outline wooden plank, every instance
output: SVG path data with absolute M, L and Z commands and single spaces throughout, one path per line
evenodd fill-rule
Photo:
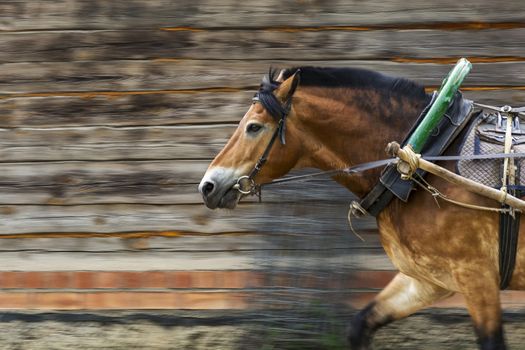
M 64 206 L 14 205 L 0 206 L 0 234 L 6 235 L 24 233 L 66 233 L 83 232 L 106 233 L 117 232 L 164 231 L 213 233 L 230 232 L 293 232 L 302 233 L 349 232 L 347 217 L 348 205 L 339 203 L 331 204 L 306 203 L 291 205 L 268 204 L 264 203 L 244 203 L 233 211 L 220 210 L 211 211 L 203 205 L 153 205 L 129 204 Z M 375 219 L 362 220 L 362 229 L 374 229 Z
M 56 96 L 26 97 L 0 99 L 0 127 L 4 128 L 19 127 L 52 127 L 89 126 L 141 126 L 214 123 L 237 123 L 248 110 L 254 91 L 226 92 L 218 92 L 172 93 L 159 91 L 155 94 L 124 94 L 115 96 L 87 93 L 82 96 Z
M 147 59 L 169 58 L 202 59 L 233 59 L 270 60 L 293 59 L 300 56 L 303 60 L 395 59 L 402 57 L 424 59 L 436 57 L 436 52 L 441 57 L 518 57 L 523 58 L 524 54 L 520 41 L 525 34 L 525 28 L 517 29 L 492 29 L 474 33 L 469 30 L 460 30 L 452 32 L 444 30 L 392 30 L 364 31 L 326 30 L 317 31 L 257 30 L 210 30 L 194 31 L 188 30 L 166 31 L 131 30 L 123 31 L 92 31 L 32 32 L 10 33 L 3 34 L 0 43 L 0 63 L 17 62 L 33 62 Z M 425 45 L 414 45 L 414 43 L 425 43 Z
M 109 126 L 141 126 L 219 123 L 238 123 L 249 107 L 253 91 L 244 92 L 204 92 L 192 94 L 162 93 L 148 95 L 132 94 L 113 97 L 109 96 L 93 96 L 89 97 L 75 96 L 23 97 L 7 99 L 0 99 L 0 128 L 27 127 L 42 127 Z M 492 90 L 478 91 L 463 90 L 467 97 L 479 102 L 493 104 L 502 104 L 525 105 L 525 89 L 502 88 Z
M 115 96 L 96 95 L 92 94 L 91 97 L 73 96 L 23 97 L 7 99 L 0 99 L 0 128 L 25 127 L 64 127 L 87 126 L 146 126 L 163 125 L 221 123 L 237 123 L 249 107 L 253 91 L 244 92 L 204 92 L 191 94 L 161 93 L 148 95 L 130 94 Z M 464 91 L 465 95 L 469 98 L 479 102 L 502 105 L 504 104 L 525 105 L 525 90 L 504 88 L 495 90 L 479 91 Z M 476 64 L 474 70 L 478 69 Z M 486 84 L 492 83 L 488 80 Z
M 52 162 L 3 164 L 0 182 L 0 203 L 5 204 L 84 204 L 107 203 L 137 203 L 162 204 L 203 203 L 197 191 L 197 185 L 205 171 L 209 161 L 143 161 L 141 162 L 101 162 L 97 163 L 75 162 Z
M 525 90 L 507 89 L 494 89 L 496 90 L 476 91 L 463 91 L 465 97 L 477 102 L 486 104 L 490 104 L 498 106 L 509 105 L 517 106 L 521 106 L 525 105 Z
M 209 161 L 149 161 L 127 162 L 48 162 L 3 164 L 0 176 L 0 205 L 25 204 L 41 204 L 64 205 L 125 203 L 146 204 L 202 204 L 202 198 L 196 188 L 208 166 Z M 263 194 L 265 202 L 290 203 L 315 202 L 347 203 L 354 199 L 350 192 L 327 177 L 308 181 L 265 187 Z M 258 200 L 254 197 L 246 197 L 243 202 L 254 202 Z M 307 173 L 295 171 L 291 175 Z
M 60 62 L 9 63 L 0 65 L 0 74 L 3 78 L 0 82 L 0 93 L 34 93 L 50 91 L 76 92 L 99 91 L 125 91 L 195 89 L 225 87 L 242 89 L 247 86 L 254 88 L 259 85 L 262 75 L 268 71 L 269 63 L 264 61 L 248 62 L 240 60 L 228 61 L 216 60 L 212 62 L 204 60 L 176 60 L 172 61 L 152 60 L 116 60 L 118 61 Z
M 253 90 L 259 85 L 262 75 L 266 73 L 270 64 L 276 67 L 291 67 L 303 65 L 364 68 L 395 76 L 402 76 L 424 85 L 439 86 L 451 68 L 451 64 L 420 63 L 404 62 L 344 60 L 332 61 L 270 61 L 216 60 L 212 62 L 205 60 L 159 61 L 152 60 L 124 61 L 115 61 L 23 63 L 0 64 L 0 93 L 9 94 L 36 94 L 46 92 L 60 94 L 60 92 L 86 92 L 87 97 L 93 91 L 130 92 L 159 90 L 163 91 L 224 88 L 233 88 L 239 90 Z M 466 80 L 463 86 L 483 86 L 487 85 L 508 86 L 525 85 L 525 62 L 497 62 L 495 63 L 475 63 L 473 70 Z
M 14 238 L 4 239 L 0 236 L 1 247 L 0 252 L 18 252 L 22 251 L 45 252 L 69 252 L 106 253 L 130 251 L 148 251 L 153 252 L 157 251 L 174 253 L 187 252 L 207 252 L 212 253 L 216 252 L 231 251 L 241 252 L 246 251 L 281 251 L 340 250 L 351 254 L 350 250 L 370 248 L 380 248 L 379 235 L 376 230 L 371 233 L 364 233 L 365 242 L 361 241 L 354 235 L 348 232 L 342 232 L 326 233 L 321 235 L 293 233 L 286 234 L 280 233 L 250 233 L 230 235 L 195 235 L 189 234 L 176 237 L 169 237 L 155 236 L 143 238 L 126 238 L 126 234 L 121 237 L 100 237 L 94 234 L 85 238 Z
M 312 250 L 305 252 L 288 253 L 284 251 L 244 252 L 227 251 L 223 252 L 179 252 L 175 254 L 171 252 L 123 252 L 101 253 L 69 252 L 26 252 L 22 255 L 18 252 L 3 252 L 0 256 L 0 270 L 7 271 L 42 271 L 103 270 L 118 271 L 126 270 L 135 271 L 174 269 L 179 270 L 237 270 L 278 269 L 288 270 L 295 269 L 299 266 L 305 270 L 319 269 L 337 271 L 344 269 L 360 269 L 391 270 L 395 268 L 381 249 L 363 249 L 356 251 L 349 251 L 336 253 L 332 251 Z
M 105 127 L 41 128 L 26 128 L 0 129 L 0 161 L 11 162 L 73 160 L 104 160 L 155 159 L 211 159 L 220 151 L 235 129 L 237 125 L 213 125 L 209 126 L 172 126 L 138 127 Z
M 383 24 L 418 23 L 426 24 L 436 22 L 455 23 L 461 21 L 521 21 L 522 2 L 516 0 L 499 3 L 470 0 L 459 2 L 451 0 L 442 1 L 438 4 L 425 1 L 414 1 L 408 2 L 400 0 L 382 1 L 334 0 L 319 2 L 305 2 L 268 0 L 263 2 L 251 0 L 240 2 L 231 0 L 218 2 L 211 0 L 187 1 L 135 1 L 131 4 L 127 2 L 121 3 L 117 2 L 77 0 L 64 0 L 49 2 L 32 2 L 17 0 L 0 2 L 0 30 L 29 30 L 78 28 L 83 29 L 132 28 L 155 28 L 160 26 L 235 27 L 268 26 L 289 26 L 292 18 L 294 25 L 303 26 L 336 25 L 347 26 Z

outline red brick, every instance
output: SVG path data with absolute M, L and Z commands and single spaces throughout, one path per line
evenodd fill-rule
M 249 271 L 226 271 L 222 273 L 222 284 L 219 288 L 233 289 L 237 289 L 246 288 L 249 283 Z
M 142 277 L 143 283 L 143 287 L 146 288 L 168 288 L 168 282 L 169 276 L 166 272 L 162 271 L 148 271 L 150 272 L 145 272 L 143 278 Z
M 121 281 L 121 276 L 120 272 L 106 271 L 95 272 L 94 279 L 93 288 L 108 289 L 113 289 L 120 288 L 122 284 Z
M 90 289 L 94 287 L 95 272 L 87 271 L 78 271 L 72 273 L 73 280 L 72 287 L 78 289 Z
M 106 296 L 109 293 L 105 292 L 93 292 L 91 293 L 85 293 L 84 298 L 84 308 L 87 309 L 94 310 L 98 310 L 107 309 Z
M 137 308 L 133 301 L 133 296 L 134 292 L 106 292 L 103 299 L 104 303 L 104 309 L 130 309 Z
M 177 292 L 173 291 L 167 292 L 142 292 L 120 291 L 105 291 L 103 292 L 36 292 L 32 293 L 22 292 L 0 292 L 0 309 L 32 309 L 53 310 L 104 309 L 244 309 L 249 307 L 247 293 L 215 292 Z
M 130 296 L 130 302 L 133 304 L 131 308 L 146 309 L 171 309 L 176 307 L 178 303 L 178 297 L 176 292 L 140 292 L 134 294 Z
M 5 293 L 0 293 L 0 309 L 29 309 L 29 293 L 25 292 L 7 292 Z
M 85 300 L 85 306 L 89 309 L 173 309 L 176 305 L 175 299 L 176 297 L 174 292 L 131 292 L 125 291 L 111 292 L 103 292 L 87 293 Z
M 55 272 L 48 272 L 44 273 L 46 277 L 46 283 L 45 288 L 54 289 L 65 289 L 72 288 L 72 277 L 70 272 L 66 271 L 59 271 Z
M 84 296 L 82 293 L 62 292 L 40 292 L 38 293 L 32 293 L 31 298 L 31 308 L 41 309 L 64 310 L 84 309 Z
M 24 273 L 22 272 L 18 272 L 9 271 L 5 272 L 1 272 L 0 279 L 0 288 L 3 289 L 20 288 L 24 288 L 25 281 L 24 280 Z
M 141 288 L 142 286 L 142 276 L 143 276 L 142 272 L 137 272 L 126 271 L 122 272 L 119 272 L 120 278 L 120 287 L 123 288 L 134 289 Z
M 47 285 L 46 277 L 48 277 L 42 272 L 38 272 L 32 271 L 34 272 L 25 272 L 23 275 L 24 283 L 24 287 L 30 289 L 38 289 L 45 288 Z
M 223 288 L 223 279 L 224 281 L 222 274 L 225 273 L 221 271 L 215 272 L 217 271 L 195 271 L 191 273 L 191 288 Z
M 179 294 L 179 302 L 178 309 L 210 310 L 213 309 L 244 309 L 248 307 L 247 299 L 247 295 L 244 293 L 218 292 L 188 292 Z
M 192 282 L 193 273 L 189 271 L 177 271 L 169 274 L 170 278 L 167 282 L 169 288 L 191 288 L 193 287 Z

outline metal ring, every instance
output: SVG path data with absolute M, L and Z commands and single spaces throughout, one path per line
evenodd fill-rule
M 254 190 L 256 187 L 255 181 L 248 176 L 246 175 L 245 175 L 238 178 L 236 183 L 234 186 L 234 188 L 238 190 L 241 194 L 245 194 L 245 195 L 254 193 Z M 244 190 L 241 181 L 243 180 L 246 179 L 250 181 L 250 186 L 249 190 Z

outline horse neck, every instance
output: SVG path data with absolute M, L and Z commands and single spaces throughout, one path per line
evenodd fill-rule
M 392 94 L 388 95 L 372 90 L 346 89 L 310 88 L 297 95 L 299 102 L 295 111 L 300 118 L 303 126 L 302 131 L 309 134 L 301 136 L 306 157 L 303 161 L 303 165 L 324 170 L 339 169 L 358 164 L 386 158 L 385 148 L 388 142 L 393 141 L 401 142 L 408 132 L 422 110 L 428 102 L 428 96 L 424 98 L 418 98 Z M 381 169 L 376 169 L 359 174 L 351 175 L 338 175 L 333 178 L 359 196 L 363 196 L 377 183 Z

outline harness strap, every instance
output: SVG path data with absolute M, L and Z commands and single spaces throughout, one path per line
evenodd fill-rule
M 376 216 L 391 202 L 395 195 L 379 181 L 372 189 L 370 192 L 369 192 L 361 199 L 360 204 L 371 216 Z M 395 169 L 394 167 L 388 169 Z
M 499 229 L 499 261 L 500 283 L 500 289 L 503 290 L 508 287 L 514 270 L 517 252 L 520 222 L 520 212 L 515 210 L 513 214 L 500 212 Z M 505 205 L 503 208 L 511 209 L 509 206 Z
M 499 261 L 500 283 L 500 289 L 504 290 L 508 287 L 514 270 L 517 251 L 517 241 L 519 233 L 520 221 L 520 212 L 504 204 L 503 208 L 508 208 L 509 212 L 500 212 L 499 229 Z M 516 195 L 517 190 L 509 190 L 509 187 L 516 185 L 515 166 L 514 158 L 504 158 L 502 181 L 502 190 L 512 195 Z M 508 154 L 512 152 L 512 134 L 513 114 L 507 114 L 504 150 L 504 153 Z
M 253 179 L 258 173 L 266 162 L 268 158 L 268 156 L 272 148 L 272 147 L 280 133 L 281 128 L 284 123 L 284 119 L 281 119 L 278 126 L 275 130 L 265 150 L 254 166 L 254 167 L 250 172 L 248 175 L 248 179 Z

